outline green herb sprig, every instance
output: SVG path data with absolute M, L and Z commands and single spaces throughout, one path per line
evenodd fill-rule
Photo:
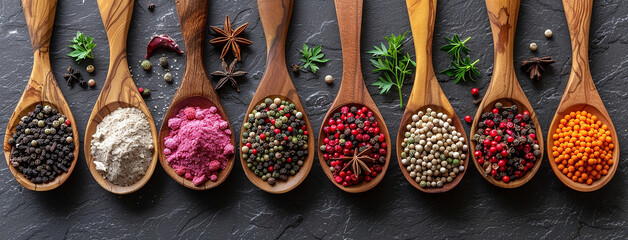
M 471 59 L 468 55 L 470 50 L 465 44 L 471 37 L 466 38 L 464 41 L 460 41 L 458 35 L 454 34 L 453 38 L 444 37 L 448 43 L 439 49 L 444 51 L 451 56 L 452 60 L 450 66 L 446 69 L 439 72 L 455 79 L 455 83 L 459 83 L 461 80 L 465 82 L 469 79 L 475 82 L 475 77 L 481 77 L 481 73 L 480 73 L 475 65 L 480 61 L 478 59 L 471 63 Z M 464 57 L 463 58 L 463 54 L 468 56 Z
M 402 44 L 407 32 L 402 35 L 397 36 L 393 34 L 384 37 L 388 42 L 388 47 L 381 43 L 380 47 L 374 45 L 374 50 L 368 51 L 373 56 L 370 60 L 372 64 L 375 68 L 372 72 L 383 72 L 383 76 L 379 77 L 377 82 L 371 84 L 377 86 L 380 90 L 380 94 L 384 94 L 389 92 L 392 86 L 396 86 L 399 94 L 400 102 L 400 107 L 403 107 L 402 87 L 405 79 L 411 75 L 413 67 L 416 67 L 416 62 L 412 60 L 408 53 L 403 53 Z
M 309 47 L 305 44 L 303 44 L 303 48 L 299 50 L 301 52 L 302 56 L 301 60 L 304 64 L 299 67 L 301 69 L 305 68 L 306 70 L 309 66 L 311 72 L 315 74 L 319 68 L 316 64 L 319 63 L 325 63 L 329 61 L 331 59 L 328 59 L 324 58 L 324 54 L 322 52 L 322 47 L 319 45 L 315 47 L 311 48 Z
M 97 45 L 93 43 L 93 38 L 85 35 L 78 30 L 76 35 L 71 42 L 74 43 L 68 46 L 74 50 L 67 55 L 74 58 L 77 62 L 86 59 L 93 59 L 92 49 Z

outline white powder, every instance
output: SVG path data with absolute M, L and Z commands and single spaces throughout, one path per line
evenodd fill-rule
M 119 108 L 105 117 L 99 124 L 91 142 L 91 154 L 94 159 L 94 163 L 96 168 L 103 177 L 113 184 L 123 186 L 128 186 L 133 184 L 140 180 L 145 174 L 148 167 L 151 163 L 154 149 L 150 125 L 144 113 L 140 110 L 136 108 Z

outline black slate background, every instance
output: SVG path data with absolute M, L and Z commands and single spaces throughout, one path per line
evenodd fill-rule
M 287 194 L 273 195 L 261 191 L 248 181 L 238 162 L 227 180 L 218 188 L 203 192 L 188 190 L 175 182 L 158 166 L 153 176 L 144 188 L 128 196 L 113 195 L 99 187 L 89 172 L 81 148 L 81 156 L 72 177 L 61 188 L 48 192 L 27 191 L 17 183 L 6 166 L 0 167 L 0 239 L 79 238 L 149 238 L 281 238 L 285 239 L 340 238 L 533 238 L 593 238 L 624 239 L 628 237 L 626 210 L 628 206 L 625 154 L 621 156 L 619 169 L 610 183 L 596 193 L 578 193 L 564 186 L 553 174 L 546 159 L 536 176 L 524 186 L 513 190 L 499 189 L 484 181 L 472 166 L 459 186 L 446 194 L 430 195 L 419 192 L 404 180 L 394 157 L 384 180 L 375 188 L 363 194 L 348 194 L 334 187 L 323 173 L 317 159 L 308 178 L 297 188 Z M 109 58 L 108 45 L 96 1 L 59 0 L 52 39 L 51 60 L 55 76 L 75 116 L 82 140 L 89 115 L 106 76 Z M 517 76 L 539 117 L 545 136 L 568 79 L 571 63 L 569 35 L 561 1 L 524 0 L 521 6 L 515 43 L 515 65 L 531 56 L 552 56 L 556 61 L 542 81 L 533 83 L 517 67 Z M 322 44 L 324 53 L 331 59 L 317 74 L 303 73 L 292 77 L 316 132 L 340 85 L 342 68 L 342 58 L 334 4 L 331 0 L 297 0 L 295 4 L 287 44 L 287 64 L 299 62 L 298 48 L 304 43 L 311 45 Z M 614 121 L 623 152 L 627 151 L 628 124 L 625 103 L 628 98 L 627 57 L 628 2 L 617 0 L 599 0 L 594 3 L 590 40 L 591 71 L 599 91 Z M 159 125 L 179 83 L 185 56 L 159 50 L 151 59 L 154 73 L 146 73 L 138 67 L 145 54 L 145 45 L 153 34 L 168 34 L 183 44 L 173 1 L 153 0 L 157 7 L 153 13 L 147 10 L 147 0 L 136 0 L 128 42 L 128 58 L 137 85 L 151 89 L 153 94 L 146 102 Z M 456 85 L 440 74 L 441 85 L 459 116 L 474 115 L 476 108 L 469 90 L 476 86 L 483 92 L 489 83 L 492 69 L 492 39 L 484 1 L 439 1 L 434 42 L 434 66 L 437 72 L 447 67 L 448 57 L 437 49 L 445 43 L 442 37 L 456 34 L 473 37 L 468 46 L 472 49 L 471 58 L 481 58 L 479 66 L 483 75 L 479 81 Z M 255 43 L 243 50 L 244 62 L 238 67 L 250 73 L 240 84 L 241 93 L 227 87 L 218 92 L 238 135 L 245 110 L 265 69 L 265 42 L 256 2 L 251 0 L 215 0 L 210 2 L 209 25 L 222 25 L 225 13 L 230 15 L 234 25 L 250 22 L 245 35 Z M 20 1 L 4 1 L 0 6 L 0 51 L 3 55 L 0 67 L 0 126 L 5 127 L 29 77 L 32 61 L 31 47 Z M 366 51 L 382 41 L 382 36 L 410 31 L 405 2 L 400 0 L 382 0 L 364 2 L 362 33 L 362 65 L 367 85 L 375 81 Z M 97 79 L 97 88 L 88 90 L 68 87 L 61 76 L 68 65 L 83 68 L 89 63 L 76 64 L 66 55 L 68 42 L 78 30 L 95 38 L 95 74 L 83 77 Z M 381 96 L 373 85 L 368 88 L 380 109 L 394 138 L 402 114 L 396 93 Z M 219 50 L 207 43 L 212 36 L 208 33 L 205 40 L 205 59 L 208 72 L 220 69 Z M 164 71 L 156 64 L 160 55 L 168 55 L 176 81 L 171 86 L 160 79 Z M 404 48 L 415 56 L 410 33 Z M 323 79 L 328 73 L 336 79 L 332 85 L 325 84 Z M 538 53 L 528 51 L 530 41 L 539 44 Z M 553 39 L 546 39 L 542 33 L 549 28 L 555 33 Z M 403 93 L 406 102 L 412 86 L 405 86 Z

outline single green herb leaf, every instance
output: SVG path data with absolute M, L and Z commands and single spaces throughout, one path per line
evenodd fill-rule
M 378 46 L 374 46 L 373 50 L 366 52 L 372 54 L 371 63 L 375 68 L 372 72 L 377 73 L 383 73 L 383 76 L 378 77 L 378 81 L 372 84 L 380 89 L 380 94 L 387 94 L 393 86 L 396 86 L 399 93 L 400 103 L 400 107 L 403 107 L 403 99 L 401 91 L 405 79 L 411 75 L 414 67 L 416 67 L 416 63 L 411 59 L 409 54 L 404 54 L 402 46 L 407 32 L 398 36 L 393 34 L 383 37 L 388 43 L 388 47 L 383 43 Z
M 74 50 L 67 55 L 74 58 L 77 62 L 86 59 L 93 59 L 92 49 L 97 45 L 93 43 L 93 38 L 85 35 L 78 30 L 76 35 L 71 41 L 71 45 L 68 46 Z
M 440 49 L 450 55 L 451 59 L 451 65 L 446 69 L 439 72 L 442 74 L 444 74 L 451 78 L 455 79 L 455 83 L 459 83 L 461 80 L 465 82 L 469 79 L 473 81 L 477 78 L 481 77 L 481 73 L 480 73 L 475 65 L 479 62 L 479 59 L 471 63 L 471 59 L 468 55 L 471 49 L 465 46 L 465 43 L 470 40 L 470 36 L 463 41 L 460 41 L 460 39 L 456 33 L 452 38 L 445 37 L 448 43 L 442 47 Z M 463 57 L 463 54 L 467 56 Z
M 300 68 L 306 69 L 309 67 L 310 71 L 315 74 L 318 71 L 319 67 L 315 64 L 318 63 L 325 63 L 329 61 L 331 59 L 328 59 L 324 58 L 324 54 L 322 52 L 322 47 L 319 45 L 313 48 L 308 47 L 305 43 L 303 46 L 299 51 L 302 55 L 301 61 L 304 63 Z

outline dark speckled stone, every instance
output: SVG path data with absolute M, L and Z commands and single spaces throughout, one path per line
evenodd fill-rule
M 47 238 L 100 239 L 110 238 L 145 239 L 167 238 L 200 239 L 280 238 L 284 239 L 395 238 L 545 238 L 549 239 L 590 238 L 624 239 L 628 237 L 626 175 L 628 165 L 621 156 L 620 166 L 613 180 L 604 188 L 595 193 L 578 193 L 566 187 L 555 177 L 546 159 L 535 178 L 521 188 L 512 190 L 499 189 L 484 181 L 473 167 L 456 189 L 446 194 L 428 195 L 419 192 L 405 181 L 394 158 L 387 175 L 377 187 L 364 194 L 347 194 L 334 187 L 323 173 L 317 159 L 308 178 L 292 192 L 277 196 L 259 190 L 247 180 L 238 161 L 228 180 L 218 188 L 203 192 L 190 191 L 176 183 L 158 166 L 152 178 L 142 190 L 128 196 L 116 196 L 100 188 L 89 174 L 82 151 L 72 178 L 55 191 L 38 193 L 25 190 L 14 179 L 3 160 L 0 167 L 0 238 L 35 239 Z M 53 70 L 76 118 L 82 140 L 89 115 L 107 73 L 109 52 L 105 33 L 95 1 L 59 0 L 50 53 Z M 517 76 L 538 115 L 545 136 L 568 79 L 571 63 L 569 35 L 561 1 L 525 0 L 521 6 L 515 43 L 515 64 L 531 56 L 552 56 L 556 61 L 541 82 L 532 83 L 517 66 Z M 319 130 L 323 116 L 336 94 L 341 82 L 342 60 L 334 3 L 330 0 L 296 0 L 287 43 L 287 65 L 300 61 L 298 49 L 302 44 L 323 45 L 324 53 L 331 59 L 317 74 L 303 73 L 292 77 L 315 129 Z M 628 98 L 628 47 L 628 2 L 617 0 L 595 0 L 592 20 L 590 60 L 593 78 L 616 126 L 624 156 L 628 149 L 628 113 L 624 106 Z M 153 95 L 145 101 L 159 124 L 182 76 L 184 56 L 158 50 L 150 59 L 154 66 L 152 74 L 144 72 L 139 65 L 145 54 L 145 45 L 154 34 L 168 34 L 183 44 L 173 0 L 152 0 L 156 6 L 154 13 L 147 10 L 147 0 L 137 0 L 128 40 L 128 58 L 137 85 L 150 89 Z M 470 91 L 474 86 L 484 92 L 489 83 L 492 67 L 492 39 L 484 1 L 440 1 L 437 14 L 434 47 L 434 67 L 437 72 L 447 67 L 449 58 L 437 49 L 446 42 L 441 38 L 457 33 L 464 37 L 470 36 L 471 58 L 480 58 L 479 67 L 483 75 L 480 81 L 457 85 L 438 74 L 443 89 L 460 117 L 474 114 L 476 109 Z M 227 13 L 236 25 L 251 22 L 244 35 L 255 43 L 243 50 L 244 62 L 238 67 L 251 73 L 241 82 L 239 94 L 228 86 L 218 92 L 238 135 L 245 110 L 262 76 L 265 65 L 265 41 L 255 0 L 214 0 L 210 2 L 209 23 L 221 26 Z M 32 65 L 31 47 L 20 1 L 5 1 L 0 8 L 0 51 L 4 55 L 0 70 L 0 127 L 4 128 L 26 84 Z M 364 4 L 361 48 L 364 53 L 383 40 L 381 36 L 410 30 L 405 2 L 400 0 L 369 1 Z M 65 54 L 69 53 L 68 42 L 78 30 L 94 37 L 96 44 L 93 76 L 84 72 L 84 79 L 95 78 L 96 89 L 69 88 L 61 76 L 68 65 L 83 68 L 91 62 L 77 64 Z M 368 87 L 384 116 L 392 135 L 396 136 L 402 112 L 396 94 L 380 96 L 376 87 Z M 219 51 L 208 43 L 211 36 L 208 32 L 204 45 L 207 71 L 220 70 Z M 162 80 L 163 69 L 157 66 L 159 56 L 168 56 L 175 81 L 170 85 Z M 376 80 L 366 54 L 362 54 L 362 66 L 367 85 Z M 323 77 L 330 74 L 337 80 L 331 85 L 324 84 Z M 530 42 L 538 43 L 538 52 L 532 53 L 527 49 Z M 548 28 L 554 32 L 552 39 L 546 39 L 543 33 Z M 414 54 L 412 42 L 409 38 L 404 48 Z M 405 102 L 412 87 L 406 86 L 403 90 Z

